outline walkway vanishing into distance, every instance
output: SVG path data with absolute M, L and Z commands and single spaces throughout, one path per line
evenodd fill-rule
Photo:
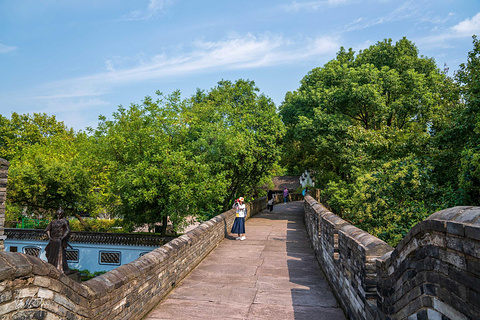
M 263 211 L 246 221 L 246 241 L 238 241 L 232 236 L 227 237 L 163 300 L 143 319 L 149 320 L 172 319 L 253 319 L 258 320 L 309 319 L 345 319 L 343 312 L 339 307 L 319 266 L 310 245 L 303 220 L 303 202 L 292 202 L 274 206 L 273 212 Z

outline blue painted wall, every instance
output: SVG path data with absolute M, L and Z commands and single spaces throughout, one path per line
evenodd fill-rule
M 147 253 L 157 248 L 152 246 L 113 245 L 105 244 L 75 243 L 69 243 L 73 247 L 68 249 L 79 250 L 78 255 L 78 262 L 68 261 L 69 267 L 73 269 L 86 270 L 92 272 L 105 271 L 109 271 L 114 269 L 121 265 L 129 263 L 140 257 L 140 255 Z M 25 253 L 25 248 L 34 247 L 40 249 L 40 258 L 46 262 L 45 247 L 49 243 L 45 241 L 25 240 L 19 240 L 5 239 L 5 251 L 11 251 L 11 247 L 17 247 L 17 252 Z M 119 253 L 120 263 L 101 263 L 100 258 L 102 252 L 106 253 L 110 252 Z

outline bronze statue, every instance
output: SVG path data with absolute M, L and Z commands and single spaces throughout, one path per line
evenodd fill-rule
M 55 266 L 59 271 L 66 274 L 69 270 L 67 262 L 66 255 L 67 242 L 71 233 L 68 220 L 64 218 L 64 211 L 60 208 L 56 211 L 57 219 L 51 221 L 45 230 L 47 234 L 49 239 L 49 243 L 46 247 L 46 255 L 49 263 Z

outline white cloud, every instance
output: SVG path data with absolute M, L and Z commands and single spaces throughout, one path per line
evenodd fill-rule
M 242 37 L 232 37 L 222 41 L 210 42 L 197 41 L 191 46 L 191 51 L 180 55 L 170 56 L 166 54 L 156 55 L 148 61 L 143 60 L 135 66 L 128 68 L 120 69 L 115 67 L 109 59 L 106 63 L 108 71 L 84 77 L 64 80 L 46 84 L 40 91 L 48 94 L 36 97 L 40 99 L 58 99 L 100 96 L 109 92 L 112 88 L 154 79 L 167 79 L 173 76 L 177 77 L 188 74 L 201 73 L 212 73 L 227 70 L 233 70 L 257 68 L 282 65 L 286 65 L 300 61 L 316 58 L 321 55 L 335 53 L 339 46 L 338 41 L 330 37 L 322 37 L 314 39 L 306 39 L 300 43 L 278 36 L 263 36 L 259 37 L 249 34 Z
M 339 48 L 339 44 L 335 39 L 328 37 L 321 37 L 323 38 L 318 38 L 314 39 L 306 52 L 308 56 L 315 55 L 320 55 L 327 54 L 332 52 L 336 52 Z
M 473 36 L 475 34 L 480 34 L 480 12 L 474 16 L 470 19 L 468 18 L 460 22 L 449 29 L 441 30 L 439 34 L 422 38 L 415 41 L 425 47 L 431 47 L 450 48 L 455 46 L 450 41 L 452 40 L 464 38 Z
M 112 60 L 109 59 L 105 61 L 105 67 L 107 71 L 113 71 L 111 72 L 115 71 L 114 64 Z
M 470 19 L 466 19 L 453 27 L 451 29 L 459 35 L 464 36 L 473 36 L 471 35 L 480 33 L 480 12 Z
M 101 99 L 95 98 L 83 98 L 81 99 L 67 99 L 49 100 L 38 107 L 40 108 L 34 112 L 43 112 L 50 115 L 54 114 L 59 121 L 62 121 L 69 127 L 75 128 L 76 130 L 85 128 L 89 126 L 94 128 L 98 123 L 98 115 L 100 114 L 100 110 L 105 107 L 111 107 L 112 104 Z
M 375 45 L 375 42 L 371 40 L 366 40 L 362 42 L 357 44 L 351 48 L 356 52 L 359 52 L 361 50 L 366 50 L 364 49 L 371 47 L 369 46 Z
M 79 129 L 85 128 L 87 126 L 95 126 L 101 110 L 106 107 L 112 107 L 112 103 L 97 97 L 88 97 L 72 98 L 68 96 L 62 97 L 49 97 L 48 99 L 44 97 L 34 97 L 25 95 L 20 95 L 17 93 L 2 93 L 2 98 L 5 103 L 3 105 L 5 109 L 0 106 L 0 112 L 5 116 L 9 116 L 14 111 L 21 114 L 45 113 L 51 115 L 55 115 L 58 121 L 64 121 L 67 126 Z M 6 109 L 10 105 L 15 105 L 14 109 Z
M 8 53 L 16 50 L 18 48 L 14 46 L 8 46 L 0 43 L 0 54 L 3 53 Z
M 173 0 L 150 0 L 148 7 L 145 9 L 138 9 L 131 12 L 121 20 L 148 20 L 152 18 L 157 14 L 165 11 L 167 7 L 173 4 Z
M 345 26 L 345 31 L 352 31 L 359 30 L 394 21 L 399 21 L 404 20 L 410 18 L 419 14 L 419 8 L 411 1 L 407 1 L 387 15 L 373 19 L 366 19 L 363 17 L 358 18 L 353 21 Z
M 64 99 L 84 97 L 89 96 L 87 97 L 100 96 L 106 94 L 108 90 L 102 90 L 101 87 L 95 88 L 91 86 L 79 83 L 76 85 L 72 84 L 71 86 L 64 86 L 64 88 L 68 88 L 68 90 L 62 90 L 60 89 L 53 93 L 45 95 L 39 95 L 32 98 L 40 100 Z M 52 83 L 44 86 L 44 90 L 52 87 Z M 59 84 L 62 82 L 55 82 Z M 66 81 L 72 81 L 71 79 Z M 79 88 L 82 86 L 84 88 Z
M 150 0 L 150 2 L 147 11 L 153 14 L 164 9 L 165 9 L 165 7 L 171 4 L 172 4 L 172 0 Z
M 324 0 L 322 1 L 314 1 L 300 2 L 294 1 L 287 5 L 283 6 L 286 11 L 315 11 L 319 9 L 320 7 L 333 6 L 346 3 L 348 2 L 352 2 L 352 0 Z
M 182 54 L 174 53 L 169 54 L 163 53 L 147 58 L 141 53 L 133 57 L 113 57 L 105 62 L 107 71 L 82 77 L 51 82 L 30 90 L 34 96 L 23 96 L 24 105 L 37 105 L 35 112 L 45 112 L 49 114 L 56 114 L 71 125 L 76 127 L 95 126 L 95 118 L 90 114 L 98 114 L 99 110 L 111 106 L 109 94 L 115 89 L 137 84 L 148 81 L 170 81 L 174 78 L 195 74 L 212 74 L 229 70 L 241 70 L 293 64 L 323 57 L 327 58 L 335 53 L 339 47 L 338 39 L 327 37 L 321 37 L 296 41 L 279 36 L 265 35 L 257 37 L 251 34 L 241 36 L 232 36 L 222 41 L 198 41 L 192 44 L 189 49 Z M 125 67 L 127 63 L 131 64 L 133 60 L 137 64 L 133 66 Z M 115 66 L 115 62 L 121 64 L 122 68 Z
M 367 24 L 363 24 L 363 21 L 366 19 L 362 17 L 360 17 L 349 23 L 345 26 L 345 29 L 348 31 L 352 31 L 354 30 L 366 28 L 368 26 L 368 22 Z
M 452 19 L 455 15 L 455 14 L 451 12 L 444 16 L 433 16 L 432 18 L 431 14 L 427 14 L 421 18 L 420 17 L 420 21 L 428 23 L 435 25 L 434 29 L 439 29 L 439 25 L 442 25 L 446 23 Z

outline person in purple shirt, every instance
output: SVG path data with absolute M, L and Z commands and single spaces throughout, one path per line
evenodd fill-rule
M 285 205 L 287 203 L 287 199 L 288 199 L 289 192 L 287 188 L 288 187 L 284 187 L 283 193 L 284 201 Z

